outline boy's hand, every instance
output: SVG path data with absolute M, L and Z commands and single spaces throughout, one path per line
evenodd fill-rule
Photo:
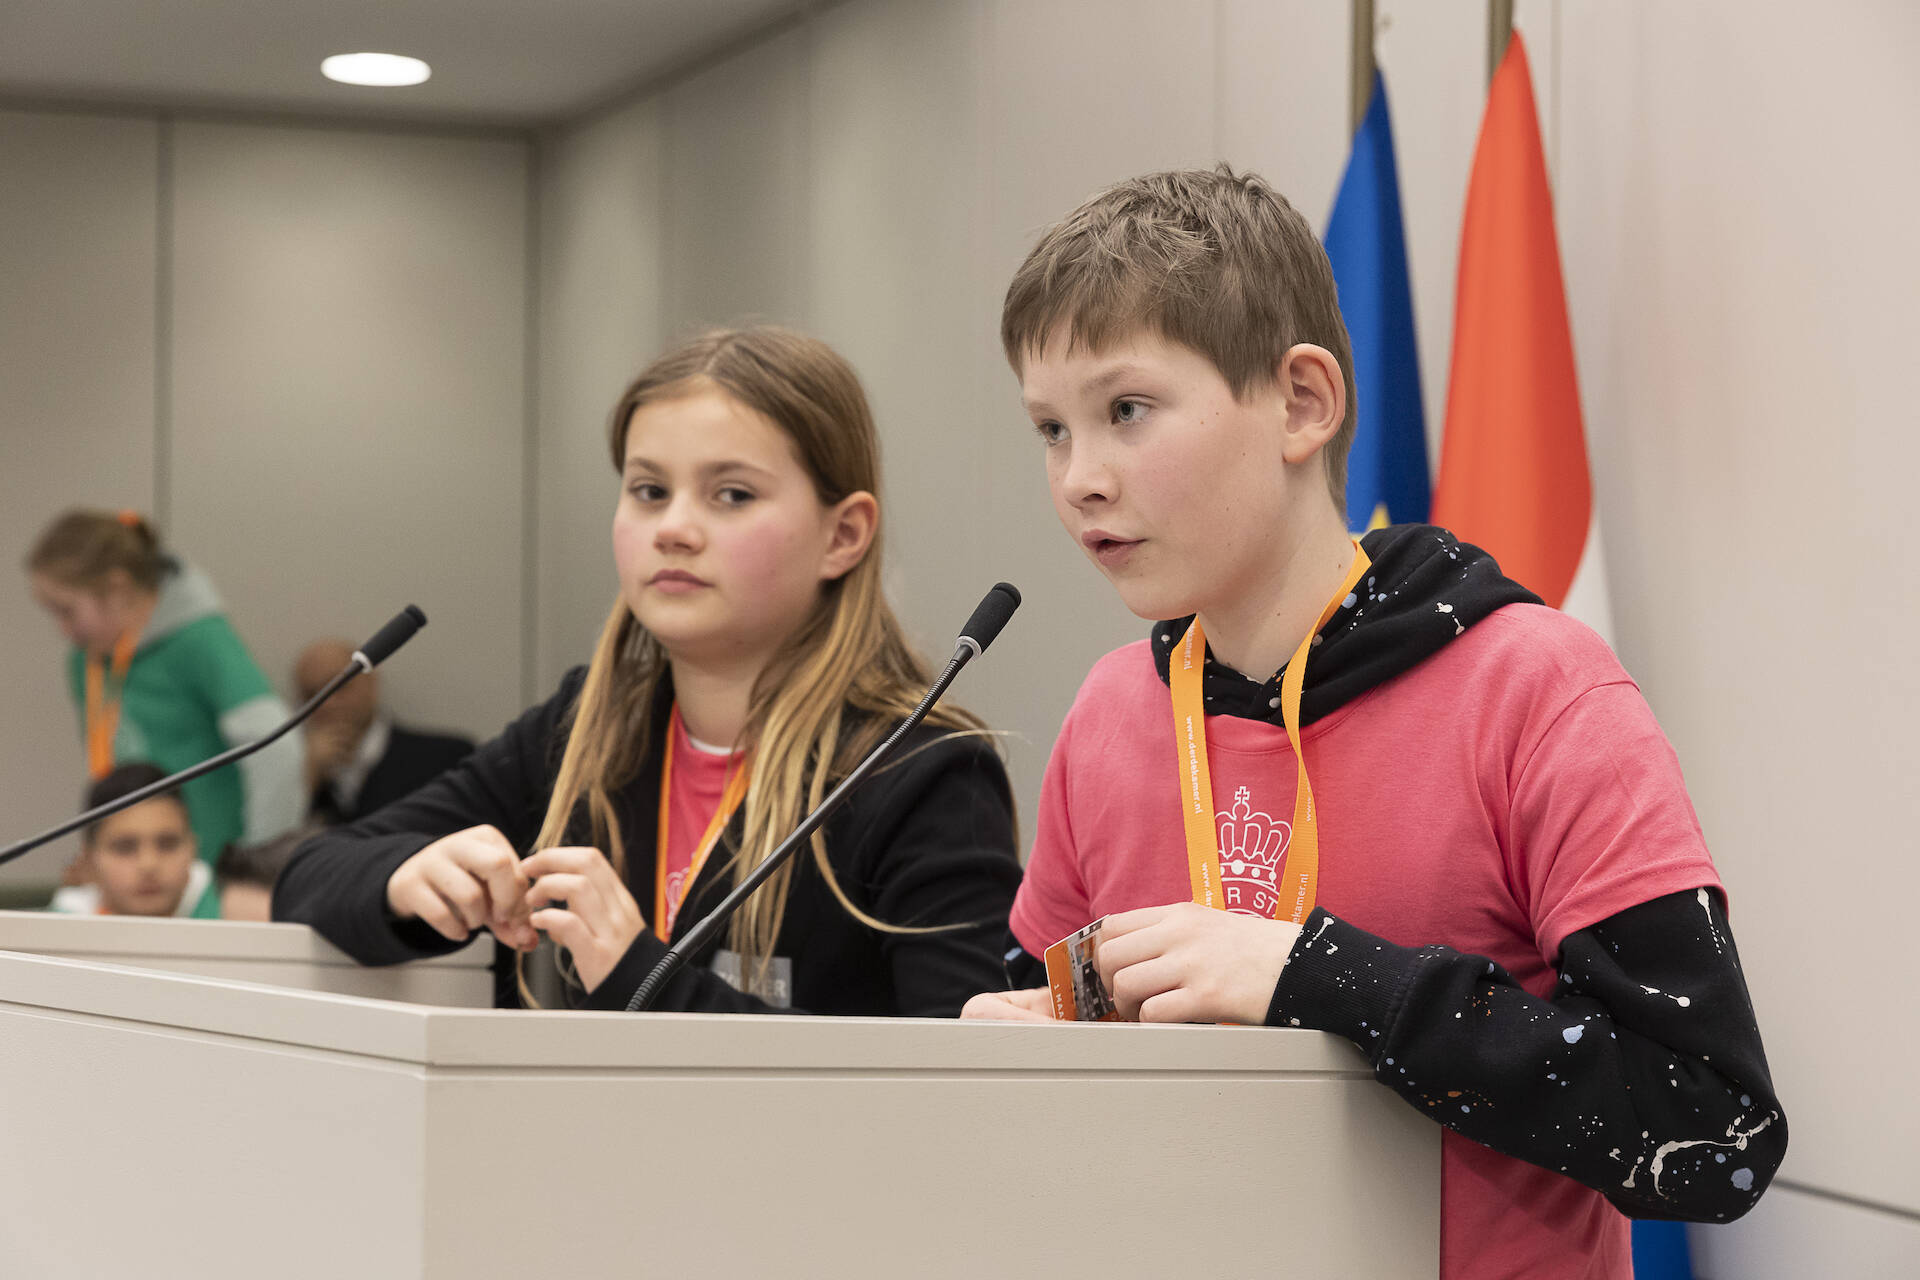
M 1299 925 L 1227 912 L 1188 902 L 1125 912 L 1107 917 L 1098 940 L 1095 963 L 1123 1018 L 1148 1022 L 1232 1022 L 1256 1026 L 1265 1022 L 1278 979 L 1299 932 Z
M 971 998 L 963 1008 L 960 1018 L 971 1019 L 1034 1022 L 1053 1022 L 1051 993 L 1046 987 L 1013 991 L 982 993 Z
M 572 954 L 575 968 L 587 991 L 593 992 L 630 948 L 647 924 L 635 900 L 602 851 L 588 847 L 555 847 L 533 854 L 520 865 L 533 882 L 524 899 L 533 927 L 547 934 Z
M 486 824 L 457 831 L 428 844 L 401 864 L 389 878 L 386 892 L 387 904 L 398 918 L 420 918 L 449 940 L 464 941 L 478 928 L 488 927 L 501 943 L 526 951 L 539 942 L 522 900 L 528 883 L 515 849 L 497 828 Z

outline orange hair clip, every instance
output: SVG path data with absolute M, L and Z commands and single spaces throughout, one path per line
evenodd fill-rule
M 122 509 L 117 515 L 118 521 L 129 528 L 137 528 L 141 521 L 140 514 L 132 509 Z

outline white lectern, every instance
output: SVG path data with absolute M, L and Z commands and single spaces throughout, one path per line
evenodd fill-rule
M 27 911 L 0 911 L 0 951 L 50 955 L 294 988 L 457 1007 L 488 1008 L 493 1006 L 492 946 L 485 938 L 449 955 L 390 967 L 364 968 L 304 925 L 121 916 L 89 916 Z
M 1438 1271 L 1439 1130 L 1375 1083 L 1353 1047 L 1318 1033 L 1261 1029 L 522 1012 L 431 1007 L 43 956 L 0 954 L 0 1273 L 36 1277 L 501 1278 L 643 1276 L 1296 1276 L 1431 1277 Z

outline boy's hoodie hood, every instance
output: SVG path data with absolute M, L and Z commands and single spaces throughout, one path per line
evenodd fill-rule
M 1333 614 L 1309 656 L 1302 698 L 1301 724 L 1311 724 L 1426 659 L 1468 628 L 1509 603 L 1542 603 L 1537 596 L 1503 575 L 1492 556 L 1435 526 L 1402 524 L 1370 531 L 1360 541 L 1373 563 L 1346 602 Z M 1280 671 L 1262 682 L 1217 663 L 1208 656 L 1202 686 L 1210 714 L 1225 714 L 1280 724 Z M 1164 683 L 1168 678 L 1170 656 L 1191 623 L 1192 615 L 1152 626 L 1151 644 L 1156 670 Z

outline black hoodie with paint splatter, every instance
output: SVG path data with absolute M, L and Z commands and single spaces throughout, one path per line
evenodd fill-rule
M 1444 946 L 1402 947 L 1317 908 L 1306 920 L 1271 1000 L 1268 1022 L 1342 1034 L 1365 1051 L 1378 1079 L 1428 1116 L 1436 1098 L 1467 1091 L 1493 1105 L 1444 1114 L 1446 1126 L 1505 1155 L 1563 1174 L 1601 1193 L 1629 1216 L 1722 1222 L 1744 1214 L 1769 1183 L 1785 1151 L 1787 1129 L 1719 893 L 1702 889 L 1654 898 L 1569 935 L 1562 944 L 1557 987 L 1549 998 L 1534 997 L 1493 961 Z M 1335 615 L 1308 665 L 1300 719 L 1308 725 L 1420 663 L 1500 607 L 1539 600 L 1502 574 L 1492 557 L 1431 526 L 1398 526 L 1370 532 L 1362 542 L 1372 562 L 1370 609 L 1361 617 Z M 1279 676 L 1261 684 L 1210 662 L 1203 681 L 1211 712 L 1278 724 Z M 1044 983 L 1044 968 L 1015 944 L 1009 955 L 1009 976 L 1017 987 Z M 1162 680 L 1182 624 L 1154 627 L 1154 658 Z M 1431 625 L 1442 605 L 1456 622 L 1453 631 Z M 1683 1002 L 1662 994 L 1675 989 L 1693 993 Z

